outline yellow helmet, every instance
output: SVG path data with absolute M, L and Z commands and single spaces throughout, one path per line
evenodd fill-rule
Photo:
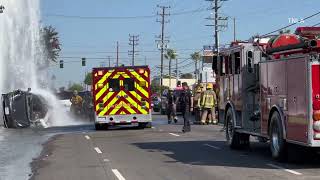
M 212 83 L 208 83 L 206 87 L 208 89 L 213 89 L 213 87 Z

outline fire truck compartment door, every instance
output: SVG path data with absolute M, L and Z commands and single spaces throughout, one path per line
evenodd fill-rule
M 299 59 L 294 59 L 287 61 L 287 73 L 288 97 L 287 101 L 288 105 L 288 109 L 287 132 L 287 139 L 302 142 L 307 142 L 308 117 L 307 114 L 308 109 L 307 98 L 307 60 L 303 58 L 297 58 Z
M 120 86 L 121 82 L 120 83 L 119 79 L 110 79 L 108 83 L 110 93 L 108 93 L 108 97 L 107 97 L 109 102 L 110 102 L 107 106 L 109 111 L 109 109 L 120 109 L 122 107 L 122 103 L 118 100 L 122 97 L 122 94 L 120 90 Z M 116 94 L 113 99 L 110 98 L 112 98 L 114 94 Z

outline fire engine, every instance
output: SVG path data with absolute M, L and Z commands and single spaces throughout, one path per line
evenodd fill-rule
M 150 69 L 146 66 L 136 66 L 128 67 L 123 66 L 119 67 L 111 67 L 93 68 L 92 74 L 93 80 L 93 84 L 92 88 L 96 118 L 95 119 L 95 126 L 97 130 L 114 125 L 130 125 L 142 127 L 151 127 L 151 123 L 152 119 L 151 114 L 151 98 L 150 75 Z
M 287 145 L 290 143 L 311 147 L 320 147 L 320 42 L 319 38 L 320 32 L 320 27 L 298 27 L 293 35 L 288 33 L 258 38 L 252 38 L 252 40 L 244 42 L 233 42 L 230 47 L 221 50 L 217 59 L 216 63 L 213 64 L 213 69 L 217 72 L 218 98 L 219 121 L 224 123 L 226 127 L 226 137 L 228 145 L 232 148 L 242 148 L 249 145 L 249 135 L 256 136 L 260 139 L 266 141 L 270 140 L 270 148 L 272 153 L 272 157 L 277 160 L 285 160 L 287 157 Z

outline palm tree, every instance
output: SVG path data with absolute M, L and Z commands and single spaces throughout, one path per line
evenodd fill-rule
M 48 57 L 48 62 L 53 61 L 53 62 L 57 62 L 58 57 L 61 50 L 61 45 L 59 41 L 59 34 L 56 30 L 56 29 L 51 26 L 46 26 L 48 27 L 44 27 L 41 31 L 42 31 L 42 36 L 45 49 L 46 52 Z
M 195 78 L 198 79 L 197 73 L 198 75 L 197 71 L 198 73 L 198 63 L 201 59 L 202 57 L 200 53 L 201 52 L 194 52 L 194 53 L 190 55 L 191 59 L 195 62 L 195 68 L 194 75 L 195 73 Z
M 165 55 L 164 56 L 165 58 L 169 60 L 169 87 L 171 87 L 171 64 L 172 60 L 177 58 L 177 55 L 175 50 L 171 49 L 167 49 L 167 51 Z

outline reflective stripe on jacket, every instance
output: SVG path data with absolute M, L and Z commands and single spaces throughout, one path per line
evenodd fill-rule
M 206 90 L 203 94 L 201 100 L 201 107 L 206 108 L 211 108 L 215 107 L 216 99 L 216 95 L 214 91 L 212 90 Z

